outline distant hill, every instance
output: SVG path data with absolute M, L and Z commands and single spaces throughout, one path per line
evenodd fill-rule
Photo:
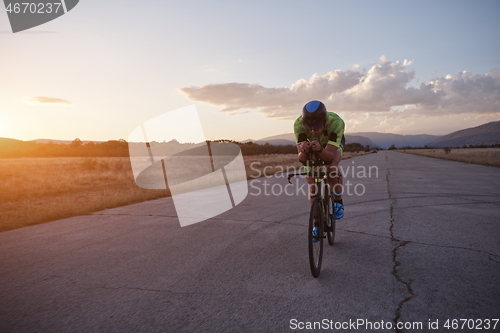
M 369 145 L 372 148 L 381 148 L 370 139 L 370 138 L 363 136 L 351 134 L 345 134 L 346 142 L 346 144 L 354 143 L 358 143 L 366 147 L 367 146 Z
M 346 139 L 347 143 L 359 143 L 364 146 L 377 147 L 386 149 L 393 145 L 397 147 L 422 147 L 426 146 L 433 147 L 451 147 L 471 145 L 485 145 L 500 144 L 500 121 L 495 121 L 475 127 L 454 132 L 444 136 L 429 135 L 425 134 L 417 135 L 405 135 L 388 133 L 368 132 L 346 133 Z M 274 145 L 278 145 L 295 144 L 295 138 L 293 133 L 287 133 L 268 137 L 258 140 L 254 140 L 255 143 L 263 144 L 267 142 Z
M 292 144 L 295 145 L 295 135 L 292 133 L 284 133 L 286 134 L 281 134 L 263 138 L 258 140 L 253 141 L 256 143 L 261 144 L 262 144 L 267 142 L 271 144 L 275 144 L 282 145 Z
M 291 140 L 283 139 L 262 139 L 258 140 L 248 140 L 258 144 L 263 144 L 268 143 L 272 145 L 282 146 L 283 145 L 295 145 L 295 139 Z
M 243 142 L 241 143 L 251 142 L 262 145 L 266 143 L 268 143 L 272 145 L 291 145 L 289 144 L 295 145 L 295 138 L 293 133 L 287 133 L 285 134 L 281 134 L 260 139 L 256 140 L 252 139 L 248 139 L 240 142 Z
M 31 140 L 32 142 L 39 143 L 51 143 L 51 142 L 55 144 L 70 144 L 74 141 L 65 140 L 61 140 L 43 139 L 34 139 L 36 140 Z M 86 144 L 90 142 L 99 143 L 103 141 L 82 141 L 83 144 Z
M 393 145 L 397 147 L 422 147 L 439 138 L 441 136 L 429 135 L 425 134 L 417 135 L 406 135 L 386 133 L 370 132 L 362 132 L 358 133 L 353 133 L 353 135 L 357 135 L 369 138 L 374 142 L 374 144 L 382 148 L 386 149 Z
M 11 147 L 19 146 L 25 143 L 23 142 L 25 141 L 14 139 L 8 138 L 4 138 L 0 137 L 0 149 Z
M 252 141 L 258 144 L 265 144 L 266 142 L 273 145 L 284 145 L 291 144 L 295 145 L 295 135 L 292 133 L 284 133 L 286 134 L 281 134 L 264 138 L 257 140 L 244 140 L 247 141 Z M 345 134 L 347 144 L 352 143 L 359 143 L 364 146 L 368 145 L 371 147 L 380 147 L 369 138 L 364 136 L 352 134 Z
M 475 127 L 457 131 L 441 137 L 429 143 L 429 146 L 440 147 L 452 147 L 472 145 L 485 145 L 500 144 L 500 121 L 495 121 Z

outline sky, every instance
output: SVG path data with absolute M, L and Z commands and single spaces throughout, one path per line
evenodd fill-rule
M 28 140 L 47 138 L 57 140 L 83 139 L 101 141 L 127 139 L 132 131 L 152 119 L 168 112 L 194 105 L 198 112 L 205 139 L 258 139 L 293 131 L 293 121 L 300 115 L 303 104 L 314 99 L 323 101 L 329 110 L 338 113 L 346 122 L 346 133 L 365 132 L 442 135 L 500 119 L 500 1 L 294 1 L 116 1 L 82 0 L 68 13 L 52 21 L 25 31 L 13 33 L 4 7 L 0 8 L 0 137 Z M 165 139 L 179 135 L 170 128 Z M 179 132 L 188 133 L 190 128 L 177 128 Z

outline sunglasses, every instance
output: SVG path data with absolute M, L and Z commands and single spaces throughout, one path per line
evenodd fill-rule
M 321 122 L 318 122 L 312 125 L 306 124 L 305 125 L 307 129 L 311 131 L 312 130 L 316 131 L 320 129 L 324 126 L 324 121 L 319 121 Z

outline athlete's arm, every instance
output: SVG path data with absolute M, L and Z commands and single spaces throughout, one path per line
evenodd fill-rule
M 297 142 L 298 158 L 301 163 L 305 163 L 307 159 L 307 156 L 309 152 L 311 144 L 311 142 L 307 141 L 307 135 L 304 133 L 299 133 L 301 134 L 296 134 L 297 138 Z
M 305 141 L 307 142 L 302 142 L 297 144 L 298 154 L 298 158 L 300 162 L 304 163 L 306 162 L 308 153 L 310 149 L 311 142 L 309 142 Z
M 325 149 L 320 145 L 318 141 L 312 141 L 311 144 L 311 150 L 320 152 L 319 153 L 319 158 L 324 161 L 327 162 L 331 161 L 334 159 L 334 155 L 335 153 L 338 149 L 339 148 L 331 144 L 327 144 Z

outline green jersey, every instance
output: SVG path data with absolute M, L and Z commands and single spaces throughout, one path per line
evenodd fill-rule
M 306 128 L 302 121 L 302 116 L 299 116 L 296 120 L 294 124 L 294 131 L 296 139 L 296 143 L 308 141 L 310 142 L 316 140 L 324 147 L 328 144 L 335 145 L 342 154 L 343 150 L 341 144 L 343 144 L 344 130 L 345 126 L 344 122 L 340 116 L 335 113 L 331 112 L 327 112 L 327 118 L 325 127 L 323 131 L 319 137 L 314 137 L 312 133 Z

